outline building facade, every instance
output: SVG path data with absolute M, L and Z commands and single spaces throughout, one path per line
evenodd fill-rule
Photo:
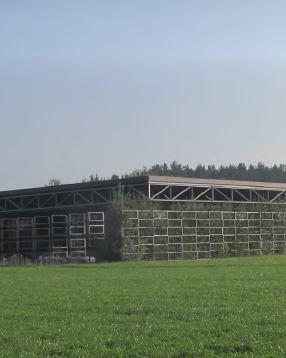
M 5 258 L 14 255 L 20 255 L 36 260 L 42 257 L 78 259 L 90 257 L 103 259 L 111 257 L 108 252 L 113 245 L 112 240 L 120 241 L 117 247 L 123 259 L 162 259 L 201 258 L 283 252 L 285 244 L 285 220 L 284 209 L 286 202 L 286 183 L 271 183 L 197 179 L 173 177 L 146 176 L 132 178 L 9 191 L 0 192 L 0 257 Z M 118 187 L 123 198 L 128 198 L 128 206 L 116 206 L 121 220 L 112 219 L 110 212 L 118 195 Z M 120 236 L 111 234 L 117 230 L 112 230 L 116 224 Z

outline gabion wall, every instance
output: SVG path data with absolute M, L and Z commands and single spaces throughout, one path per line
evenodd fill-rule
M 123 259 L 148 260 L 171 259 L 202 259 L 220 257 L 257 255 L 271 253 L 280 253 L 284 251 L 286 230 L 285 221 L 285 212 L 250 212 L 218 211 L 175 211 L 153 210 L 124 210 L 122 231 L 123 241 Z
M 104 221 L 104 212 L 89 212 L 83 213 L 56 214 L 47 216 L 21 217 L 15 218 L 6 218 L 0 219 L 0 257 L 8 257 L 16 254 L 35 258 L 42 256 L 57 257 L 85 257 L 89 252 L 89 248 L 93 245 L 94 241 L 104 239 L 105 226 Z

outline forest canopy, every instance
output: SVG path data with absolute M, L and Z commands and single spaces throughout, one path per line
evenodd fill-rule
M 184 165 L 174 161 L 169 164 L 165 163 L 161 164 L 156 164 L 148 168 L 144 167 L 141 169 L 135 170 L 129 173 L 125 173 L 124 175 L 114 174 L 110 177 L 101 177 L 97 174 L 91 174 L 88 178 L 84 178 L 81 182 L 95 182 L 101 180 L 115 179 L 150 175 L 167 176 L 173 176 L 193 178 L 218 179 L 255 181 L 278 182 L 286 182 L 286 164 L 268 166 L 260 162 L 255 165 L 251 164 L 247 166 L 245 163 L 231 164 L 224 166 L 206 165 L 199 164 L 195 167 L 191 167 L 188 165 Z M 54 178 L 49 181 L 50 186 L 62 184 L 61 179 Z
M 258 181 L 281 182 L 286 182 L 286 164 L 268 166 L 260 162 L 255 165 L 251 164 L 247 165 L 243 163 L 226 165 L 226 166 L 205 165 L 199 164 L 193 168 L 188 165 L 184 165 L 174 161 L 170 164 L 165 163 L 161 164 L 156 164 L 148 168 L 147 167 L 127 173 L 121 176 L 122 178 L 138 176 L 152 175 L 175 176 L 198 178 L 217 179 L 243 180 Z M 89 181 L 101 180 L 97 174 L 95 175 L 91 175 Z M 113 179 L 120 178 L 120 176 L 116 174 L 107 179 Z

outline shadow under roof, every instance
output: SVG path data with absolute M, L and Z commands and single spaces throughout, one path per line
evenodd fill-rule
M 121 179 L 109 180 L 101 180 L 93 182 L 66 184 L 55 186 L 36 187 L 34 188 L 0 191 L 0 197 L 7 196 L 29 195 L 38 194 L 46 194 L 56 192 L 63 192 L 75 190 L 84 190 L 94 188 L 114 188 L 120 184 L 127 186 L 147 186 L 148 184 L 165 186 L 169 185 L 176 186 L 211 187 L 218 188 L 263 190 L 286 191 L 286 183 L 263 182 L 253 181 L 228 180 L 192 178 L 167 176 L 166 176 L 139 176 Z

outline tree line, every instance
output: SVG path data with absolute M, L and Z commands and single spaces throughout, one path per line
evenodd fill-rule
M 81 182 L 95 182 L 101 180 L 116 179 L 132 177 L 152 175 L 165 176 L 176 176 L 194 178 L 238 180 L 261 181 L 278 182 L 286 182 L 286 164 L 268 166 L 260 162 L 255 165 L 251 164 L 247 165 L 244 163 L 217 166 L 213 165 L 206 165 L 199 164 L 195 167 L 181 164 L 175 161 L 174 161 L 169 164 L 165 163 L 161 164 L 156 164 L 148 168 L 146 167 L 127 173 L 123 175 L 115 174 L 107 178 L 100 177 L 98 174 L 91 174 L 89 178 L 84 178 Z M 57 185 L 61 184 L 60 179 L 53 178 L 49 181 L 49 185 Z
M 149 168 L 143 168 L 140 170 L 136 170 L 124 176 L 127 177 L 131 176 L 152 175 L 179 176 L 186 177 L 212 179 L 246 180 L 255 181 L 263 181 L 286 182 L 286 165 L 284 164 L 268 166 L 260 162 L 255 165 L 251 164 L 247 165 L 244 163 L 226 165 L 226 166 L 205 165 L 199 164 L 193 168 L 187 165 L 183 165 L 175 161 L 169 165 L 165 163 L 163 164 L 156 164 Z

